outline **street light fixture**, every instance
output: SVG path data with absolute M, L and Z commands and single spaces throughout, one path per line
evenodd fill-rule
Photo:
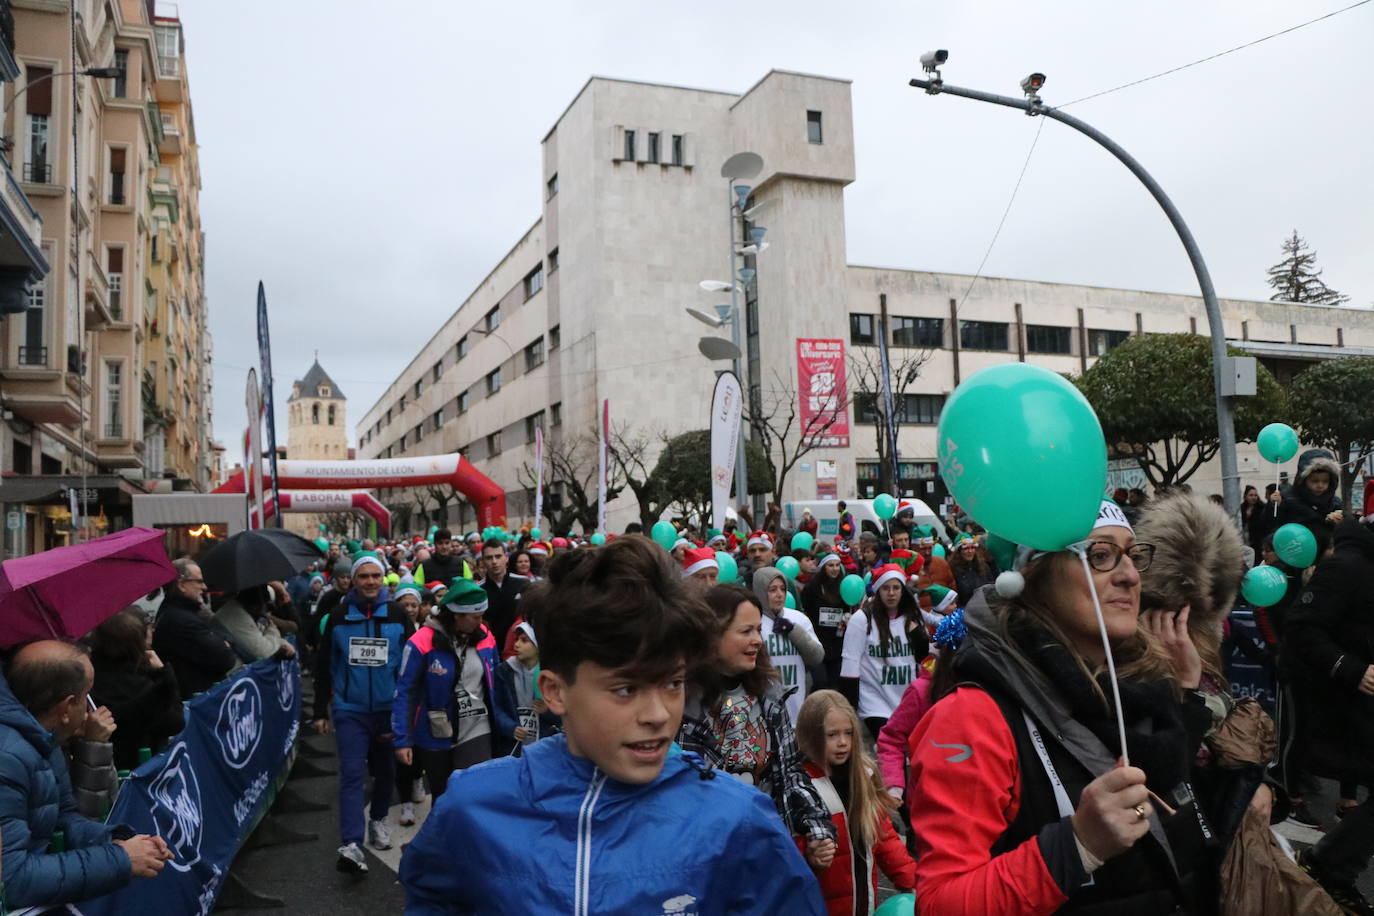
M 714 328 L 720 328 L 725 324 L 726 318 L 714 316 L 690 307 L 685 309 L 688 314 L 695 319 L 705 324 Z M 728 315 L 729 306 L 725 306 L 726 311 Z

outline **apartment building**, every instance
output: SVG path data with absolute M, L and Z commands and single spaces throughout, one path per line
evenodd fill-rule
M 882 296 L 889 315 L 889 343 L 900 361 L 903 349 L 928 351 L 919 376 L 905 394 L 898 446 L 902 493 L 936 499 L 945 492 L 936 475 L 935 425 L 945 398 L 962 379 L 988 364 L 1023 359 L 1074 374 L 1132 333 L 1207 330 L 1202 301 L 1194 297 L 1013 279 L 982 279 L 965 300 L 969 277 L 929 271 L 850 265 L 846 258 L 844 188 L 856 179 L 850 85 L 846 80 L 773 70 L 742 94 L 592 77 L 543 139 L 542 211 L 531 227 L 443 323 L 356 426 L 360 458 L 459 452 L 507 490 L 511 519 L 530 518 L 534 430 L 543 427 L 553 446 L 594 435 L 601 402 L 609 401 L 612 425 L 648 435 L 705 428 L 715 372 L 730 364 L 706 360 L 696 343 L 708 331 L 684 312 L 686 305 L 708 312 L 723 299 L 700 289 L 701 280 L 737 280 L 743 288 L 745 366 L 751 397 L 766 405 L 798 395 L 798 340 L 823 340 L 861 362 L 874 354 Z M 1330 356 L 1374 353 L 1374 313 L 1365 310 L 1224 299 L 1226 334 L 1238 345 L 1285 371 Z M 847 432 L 807 455 L 788 479 L 785 501 L 871 492 L 878 474 L 873 392 L 854 391 Z M 757 273 L 729 278 L 726 224 L 734 184 L 742 184 L 749 226 L 735 225 L 734 242 L 743 249 L 746 228 L 766 228 L 767 250 L 745 250 L 735 265 Z M 764 169 L 746 182 L 722 179 L 721 164 L 741 150 L 761 155 Z M 632 498 L 620 497 L 607 508 L 613 531 L 639 516 Z M 410 494 L 400 490 L 382 497 L 399 510 L 420 507 Z M 447 524 L 469 525 L 474 513 L 465 505 L 448 508 Z M 1193 482 L 1219 491 L 1217 469 L 1205 468 Z M 1252 451 L 1242 449 L 1242 473 L 1259 469 Z
M 151 0 L 77 0 L 76 4 L 12 0 L 18 80 L 6 87 L 4 123 L 18 184 L 41 219 L 40 249 L 50 269 L 29 286 L 26 312 L 0 323 L 0 394 L 5 420 L 0 425 L 0 503 L 20 521 L 19 534 L 6 544 L 10 553 L 26 553 L 67 542 L 78 520 L 89 537 L 129 524 L 131 495 L 150 489 L 208 489 L 215 458 L 210 447 L 208 339 L 204 332 L 203 247 L 197 203 L 199 179 L 181 33 L 174 7 L 160 14 Z

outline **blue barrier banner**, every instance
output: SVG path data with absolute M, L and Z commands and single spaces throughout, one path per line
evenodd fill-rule
M 1228 678 L 1231 682 L 1233 695 L 1238 698 L 1249 697 L 1255 698 L 1272 717 L 1277 712 L 1277 686 L 1272 671 L 1251 655 L 1253 647 L 1264 647 L 1265 641 L 1256 621 L 1253 609 L 1243 604 L 1237 604 L 1231 612 L 1230 621 L 1233 632 L 1233 647 L 1230 655 L 1223 660 Z
M 299 729 L 301 709 L 299 662 L 295 659 L 255 662 L 186 704 L 186 727 L 162 753 L 136 768 L 121 788 L 107 822 L 127 825 L 137 833 L 161 835 L 176 856 L 155 879 L 136 879 L 119 892 L 79 903 L 71 909 L 84 916 L 144 913 L 208 914 L 213 908 L 233 858 L 270 803 L 283 777 Z

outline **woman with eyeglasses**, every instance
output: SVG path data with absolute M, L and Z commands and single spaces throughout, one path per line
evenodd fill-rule
M 1136 542 L 1130 523 L 1117 505 L 1105 500 L 1088 540 L 1067 550 L 1031 555 L 1018 580 L 1004 576 L 997 591 L 980 591 L 965 610 L 966 636 L 958 651 L 939 665 L 933 694 L 939 699 L 910 736 L 911 825 L 917 838 L 918 910 L 922 915 L 1087 913 L 1120 916 L 1217 912 L 1217 871 L 1206 824 L 1191 799 L 1188 781 L 1192 757 L 1210 720 L 1206 710 L 1179 677 L 1153 632 L 1139 627 L 1141 571 L 1153 561 L 1154 546 Z M 1130 765 L 1123 764 L 1103 636 L 1094 606 L 1094 589 L 1115 661 Z M 1168 625 L 1186 628 L 1186 618 Z

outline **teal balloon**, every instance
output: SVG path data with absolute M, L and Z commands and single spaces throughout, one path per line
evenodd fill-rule
M 718 566 L 718 583 L 723 584 L 733 584 L 737 582 L 739 577 L 738 566 L 733 556 L 726 552 L 718 551 L 715 554 Z
M 1288 523 L 1277 529 L 1273 537 L 1274 552 L 1285 564 L 1296 569 L 1305 569 L 1316 561 L 1318 547 L 1315 537 L 1307 527 L 1296 523 Z
M 658 521 L 651 529 L 652 539 L 666 550 L 671 551 L 678 538 L 677 529 L 668 521 Z
M 330 545 L 329 540 L 323 537 L 318 537 L 314 542 L 316 547 L 322 552 L 328 553 Z
M 1282 423 L 1271 423 L 1262 428 L 1258 435 L 1256 443 L 1261 456 L 1271 463 L 1282 463 L 1291 460 L 1297 453 L 1299 446 L 1299 440 L 1294 428 Z
M 535 527 L 530 530 L 530 535 L 532 539 L 538 540 L 542 536 L 542 532 L 539 528 Z
M 795 596 L 789 591 L 785 596 L 784 605 L 785 608 L 789 608 L 796 609 L 797 606 Z
M 856 574 L 848 574 L 840 582 L 840 594 L 843 601 L 850 606 L 856 606 L 862 602 L 866 593 L 865 581 Z
M 863 575 L 862 581 L 864 584 L 866 586 L 870 584 L 872 580 L 872 572 L 868 571 Z
M 1247 602 L 1256 607 L 1272 607 L 1284 597 L 1288 587 L 1288 577 L 1277 567 L 1263 565 L 1252 568 L 1243 578 L 1241 591 Z
M 888 899 L 874 911 L 875 916 L 914 916 L 916 901 L 915 895 L 910 893 L 896 895 Z
M 814 536 L 807 532 L 799 531 L 793 535 L 790 544 L 792 550 L 810 550 L 814 543 Z
M 932 549 L 932 556 L 943 558 L 947 556 L 946 548 L 940 544 L 935 544 Z
M 1015 544 L 998 535 L 989 532 L 985 546 L 996 562 L 1000 570 L 1004 571 L 1013 570 L 1017 549 Z
M 887 520 L 892 518 L 895 514 L 898 506 L 897 500 L 890 494 L 883 493 L 876 496 L 873 502 L 873 508 L 876 515 L 881 519 Z
M 792 557 L 788 556 L 784 556 L 775 563 L 775 567 L 786 576 L 791 579 L 795 579 L 801 570 L 798 561 Z
M 606 541 L 606 537 L 603 533 L 597 532 L 590 536 L 589 541 L 592 545 L 597 546 L 604 545 Z
M 1067 379 L 1047 369 L 1024 363 L 1007 363 L 980 370 L 957 388 L 943 409 L 938 428 L 938 454 L 940 474 L 958 504 L 983 527 L 1011 541 L 1045 551 L 1058 551 L 1088 535 L 1096 519 L 1106 484 L 1107 456 L 1101 425 L 1085 397 Z

